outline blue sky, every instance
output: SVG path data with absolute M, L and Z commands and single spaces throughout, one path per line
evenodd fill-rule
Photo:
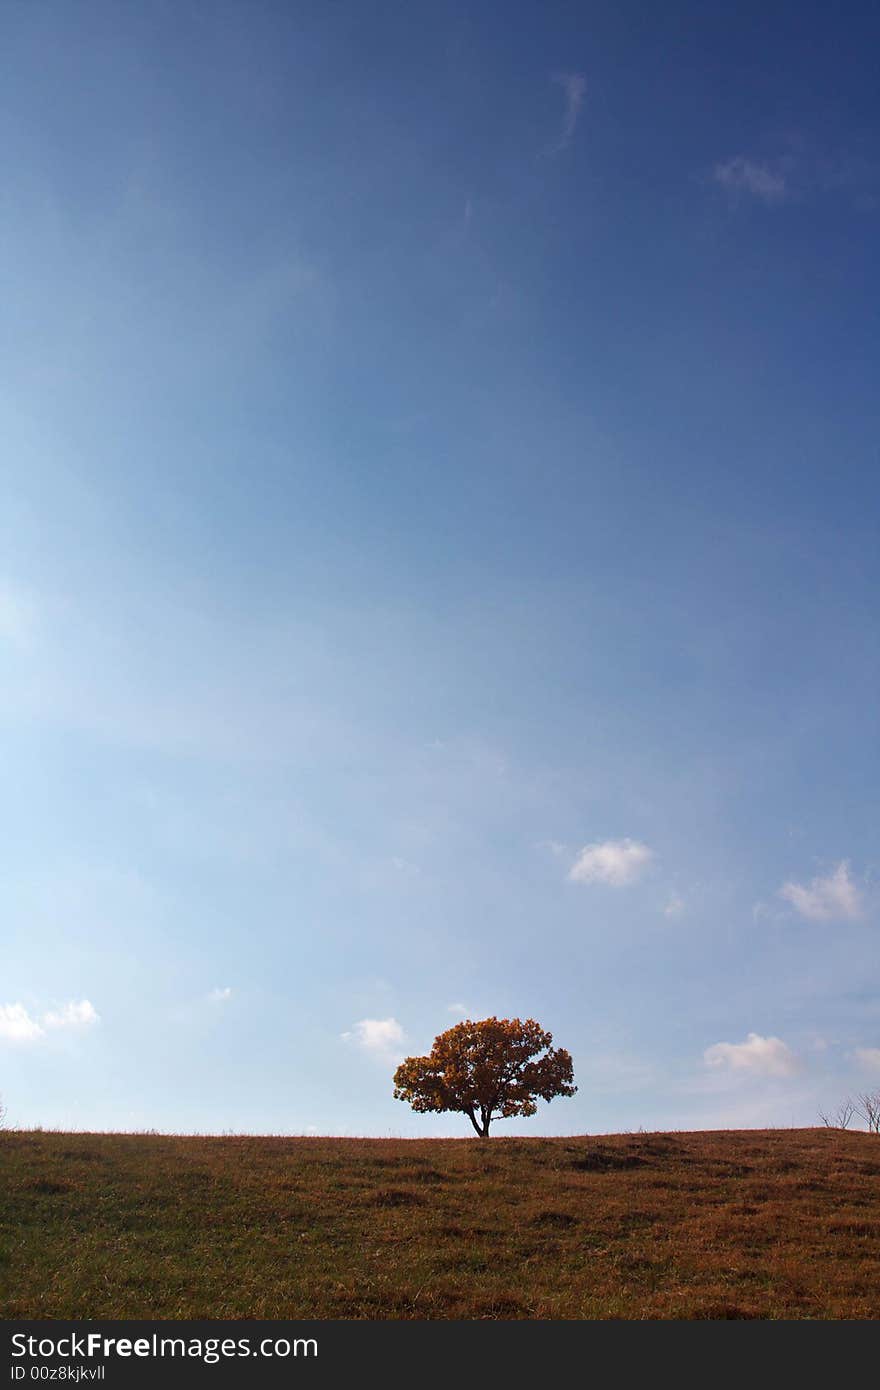
M 815 1124 L 819 1110 L 880 1083 L 877 818 L 878 566 L 877 240 L 880 229 L 876 6 L 795 4 L 174 4 L 5 3 L 0 71 L 0 428 L 3 480 L 0 526 L 0 1090 L 12 1123 L 92 1128 L 412 1135 L 469 1132 L 464 1118 L 416 1116 L 390 1094 L 394 1063 L 464 1016 L 535 1016 L 573 1056 L 580 1091 L 506 1133 Z

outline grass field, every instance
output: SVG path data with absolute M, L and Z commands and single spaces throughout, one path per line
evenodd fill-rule
M 0 1317 L 87 1318 L 772 1318 L 863 1318 L 880 1316 L 880 1137 L 859 1133 L 814 1129 L 515 1139 L 406 1140 L 216 1137 L 11 1132 L 0 1135 Z

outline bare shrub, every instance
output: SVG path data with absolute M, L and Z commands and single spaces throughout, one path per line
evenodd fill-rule
M 848 1098 L 839 1105 L 833 1117 L 820 1110 L 819 1114 L 824 1126 L 828 1128 L 847 1130 L 856 1114 L 855 1102 Z
M 880 1089 L 870 1092 L 866 1092 L 859 1095 L 855 1103 L 855 1111 L 865 1123 L 869 1132 L 880 1135 Z

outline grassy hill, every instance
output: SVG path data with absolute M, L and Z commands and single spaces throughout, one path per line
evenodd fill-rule
M 576 1137 L 407 1141 L 13 1132 L 0 1135 L 0 1317 L 496 1318 L 860 1318 L 880 1316 L 880 1137 L 811 1129 Z

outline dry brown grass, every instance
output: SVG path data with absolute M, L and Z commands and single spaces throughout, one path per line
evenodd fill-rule
M 16 1132 L 0 1135 L 0 1316 L 8 1318 L 637 1318 L 870 1318 L 880 1316 L 880 1138 L 866 1134 L 813 1129 L 628 1135 L 600 1137 L 426 1141 L 78 1134 Z

